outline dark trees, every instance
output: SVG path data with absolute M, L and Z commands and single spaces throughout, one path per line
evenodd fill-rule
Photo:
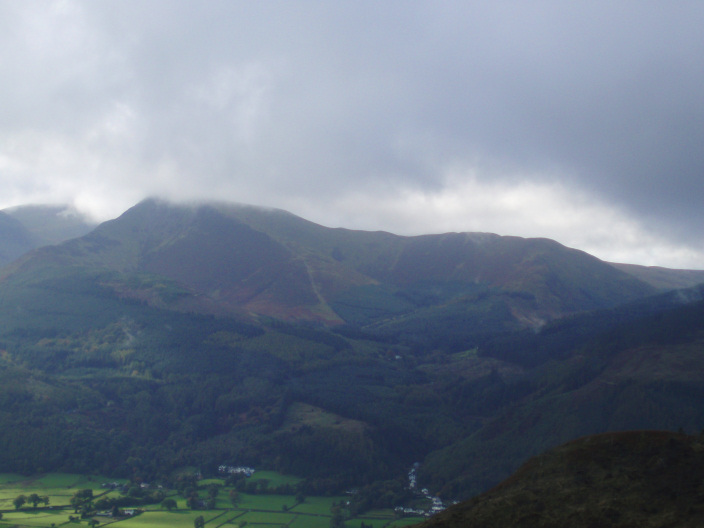
M 19 495 L 13 500 L 13 504 L 16 510 L 18 510 L 26 503 L 26 499 L 25 495 Z

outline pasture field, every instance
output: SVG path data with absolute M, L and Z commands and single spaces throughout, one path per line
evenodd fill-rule
M 327 497 L 316 496 L 306 497 L 303 503 L 297 504 L 295 495 L 254 494 L 240 493 L 238 505 L 234 508 L 228 499 L 230 488 L 221 487 L 214 510 L 191 510 L 186 507 L 186 500 L 171 490 L 164 490 L 168 496 L 176 501 L 178 507 L 172 511 L 167 511 L 159 504 L 140 506 L 141 513 L 131 518 L 114 519 L 110 517 L 97 516 L 93 518 L 100 528 L 118 522 L 119 528 L 192 528 L 197 517 L 202 516 L 207 528 L 238 528 L 243 524 L 260 528 L 329 528 L 332 515 L 331 510 L 334 503 L 338 504 L 349 499 L 343 496 Z M 51 473 L 28 477 L 16 474 L 0 474 L 0 528 L 18 528 L 89 527 L 90 518 L 80 519 L 70 506 L 70 499 L 79 490 L 92 488 L 94 497 L 118 497 L 121 493 L 102 488 L 101 483 L 117 481 L 107 477 L 57 473 Z M 357 518 L 345 522 L 346 528 L 358 528 L 362 522 L 375 528 L 402 528 L 421 521 L 423 519 L 395 519 L 392 510 L 376 510 Z M 28 502 L 19 509 L 15 509 L 13 501 L 19 495 L 29 496 L 34 493 L 49 497 L 49 506 L 39 504 L 36 509 Z M 254 474 L 270 481 L 271 485 L 295 484 L 299 479 L 267 471 L 261 471 Z M 198 482 L 200 486 L 225 483 L 220 479 L 209 479 Z M 199 490 L 202 497 L 208 496 L 204 490 Z
M 73 510 L 59 510 L 53 511 L 24 511 L 4 513 L 0 526 L 22 526 L 42 528 L 44 527 L 59 526 L 69 522 L 69 516 Z
M 330 515 L 330 512 L 333 502 L 339 503 L 347 499 L 341 496 L 325 497 L 314 496 L 310 497 L 306 497 L 305 501 L 295 506 L 292 511 L 300 513 L 323 515 Z M 292 501 L 291 505 L 295 503 Z
M 330 519 L 331 518 L 327 517 L 296 516 L 290 525 L 289 523 L 288 528 L 329 528 L 330 524 Z M 357 526 L 353 523 L 350 524 L 350 528 Z
M 202 515 L 207 527 L 213 527 L 219 525 L 216 518 L 220 516 L 224 512 L 215 510 L 209 511 L 188 511 L 175 511 L 171 512 L 163 511 L 147 511 L 133 518 L 120 521 L 116 526 L 123 528 L 165 528 L 169 527 L 180 528 L 193 528 L 195 519 Z M 227 519 L 223 518 L 223 522 Z

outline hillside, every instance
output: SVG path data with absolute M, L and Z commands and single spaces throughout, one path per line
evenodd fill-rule
M 630 528 L 698 527 L 704 525 L 704 507 L 702 503 L 701 475 L 704 470 L 704 441 L 701 437 L 660 431 L 634 431 L 585 437 L 551 450 L 528 461 L 515 474 L 485 494 L 455 506 L 421 524 L 417 528 L 471 528 L 475 527 L 510 528 L 518 527 L 539 528 L 614 526 Z
M 529 341 L 516 339 L 510 347 L 543 349 L 543 362 L 530 369 L 525 377 L 517 382 L 499 384 L 497 389 L 509 394 L 522 389 L 524 396 L 516 399 L 485 422 L 471 435 L 429 456 L 421 474 L 432 487 L 443 487 L 446 496 L 472 495 L 497 483 L 497 476 L 506 477 L 525 459 L 570 439 L 599 432 L 647 428 L 699 431 L 704 423 L 704 382 L 699 374 L 704 370 L 704 303 L 700 288 L 687 292 L 692 302 L 675 301 L 677 295 L 664 295 L 643 303 L 623 306 L 603 314 L 589 314 L 547 328 Z
M 0 211 L 0 267 L 7 265 L 31 250 L 46 245 L 57 244 L 86 234 L 96 226 L 87 221 L 79 214 L 66 206 L 29 205 L 9 208 Z
M 704 388 L 693 372 L 701 371 L 703 314 L 701 288 L 651 295 L 658 290 L 595 258 L 549 240 L 456 233 L 410 237 L 323 227 L 282 211 L 228 204 L 182 206 L 149 199 L 79 238 L 33 250 L 0 271 L 0 468 L 30 474 L 48 469 L 102 473 L 153 479 L 187 464 L 208 472 L 225 463 L 265 467 L 305 477 L 309 492 L 332 493 L 405 475 L 412 464 L 420 461 L 419 482 L 446 497 L 466 498 L 498 483 L 530 456 L 577 436 L 627 427 L 699 430 L 704 426 Z
M 8 215 L 0 211 L 0 266 L 3 266 L 11 262 L 33 248 L 37 247 L 36 241 L 32 235 L 19 221 Z
M 452 234 L 400 238 L 387 233 L 325 228 L 281 211 L 234 205 L 179 206 L 149 199 L 81 238 L 33 253 L 4 275 L 28 281 L 38 269 L 76 268 L 111 273 L 110 287 L 124 297 L 138 299 L 161 307 L 199 313 L 250 314 L 292 321 L 308 321 L 334 325 L 346 324 L 364 328 L 372 335 L 388 338 L 404 335 L 409 343 L 420 340 L 426 346 L 463 346 L 488 334 L 529 326 L 538 327 L 546 321 L 572 313 L 611 306 L 654 293 L 656 289 L 591 256 L 544 239 L 525 239 L 483 234 Z M 153 282 L 171 284 L 166 290 L 180 292 L 167 300 Z M 481 326 L 472 322 L 482 318 Z
M 693 270 L 671 269 L 654 266 L 641 266 L 630 264 L 611 264 L 616 268 L 627 273 L 640 280 L 662 290 L 668 290 L 692 287 L 693 286 L 704 283 L 704 270 Z
M 64 205 L 28 205 L 5 208 L 2 212 L 14 218 L 23 225 L 26 230 L 32 235 L 36 242 L 36 246 L 58 244 L 67 240 L 85 235 L 96 227 L 96 223 L 89 220 L 72 206 Z

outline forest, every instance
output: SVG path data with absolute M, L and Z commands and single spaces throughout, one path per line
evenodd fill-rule
M 489 486 L 541 443 L 529 443 L 540 431 L 522 430 L 527 448 L 511 446 L 515 437 L 496 435 L 508 414 L 513 428 L 537 406 L 575 392 L 599 377 L 622 351 L 647 346 L 682 347 L 701 339 L 704 326 L 704 303 L 677 305 L 666 294 L 660 298 L 556 321 L 538 333 L 519 331 L 480 340 L 473 349 L 457 351 L 454 336 L 442 343 L 440 330 L 430 351 L 389 335 L 378 341 L 374 334 L 270 320 L 261 326 L 216 316 L 181 314 L 134 303 L 121 304 L 121 318 L 100 328 L 101 312 L 82 320 L 57 310 L 56 319 L 64 328 L 29 318 L 2 335 L 0 363 L 0 464 L 7 470 L 30 475 L 48 470 L 95 473 L 147 480 L 165 477 L 180 466 L 197 466 L 206 474 L 214 474 L 219 464 L 234 463 L 263 467 L 305 478 L 305 493 L 336 493 L 352 486 L 366 485 L 402 475 L 413 462 L 424 462 L 420 479 L 448 497 L 463 497 Z M 671 426 L 695 427 L 704 416 L 696 402 L 704 396 L 704 386 L 697 380 L 682 380 L 669 373 L 661 379 L 625 380 L 610 397 L 617 405 L 615 412 L 644 407 L 650 410 L 652 423 L 666 423 L 667 405 L 679 405 L 682 423 Z M 72 290 L 64 299 L 85 303 L 99 295 L 114 303 L 110 293 L 85 283 L 80 291 Z M 608 417 L 587 413 L 579 431 L 613 427 Z M 504 465 L 488 462 L 478 468 L 475 453 L 504 451 Z

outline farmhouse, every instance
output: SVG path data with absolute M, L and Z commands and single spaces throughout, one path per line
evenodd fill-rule
M 254 468 L 242 466 L 238 466 L 220 465 L 218 468 L 219 473 L 224 474 L 231 474 L 229 475 L 238 474 L 243 474 L 247 477 L 251 477 L 254 474 L 255 470 Z

